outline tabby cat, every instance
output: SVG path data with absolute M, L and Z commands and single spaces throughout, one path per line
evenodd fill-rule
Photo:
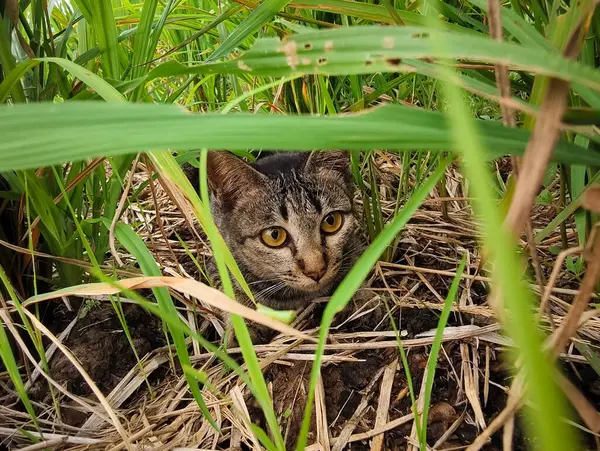
M 257 302 L 275 309 L 299 309 L 317 297 L 330 295 L 352 266 L 364 248 L 362 234 L 354 202 L 355 191 L 348 153 L 343 151 L 315 152 L 283 152 L 271 153 L 250 164 L 226 151 L 210 151 L 207 169 L 211 199 L 211 209 L 216 224 L 240 268 Z M 249 324 L 253 342 L 264 342 L 268 337 L 268 330 L 257 325 Z M 236 299 L 250 306 L 250 302 L 240 288 L 236 286 Z M 210 275 L 215 286 L 219 286 L 214 267 Z M 193 182 L 197 186 L 197 170 Z

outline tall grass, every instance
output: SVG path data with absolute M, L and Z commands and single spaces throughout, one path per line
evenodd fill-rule
M 210 241 L 227 295 L 233 297 L 232 278 L 249 290 L 212 219 L 208 205 L 205 148 L 225 148 L 252 156 L 259 149 L 304 150 L 342 148 L 352 150 L 352 169 L 360 190 L 371 244 L 333 296 L 323 315 L 298 448 L 305 448 L 325 341 L 334 316 L 347 304 L 379 258 L 391 259 L 401 230 L 443 176 L 450 161 L 447 151 L 460 158 L 474 198 L 473 209 L 481 220 L 482 244 L 490 254 L 494 284 L 504 300 L 506 330 L 518 347 L 513 359 L 524 367 L 530 389 L 526 398 L 538 407 L 531 411 L 532 433 L 546 449 L 564 449 L 570 439 L 558 417 L 569 415 L 565 406 L 550 399 L 556 392 L 552 366 L 542 352 L 542 333 L 531 320 L 532 295 L 521 283 L 523 271 L 496 204 L 511 202 L 512 191 L 505 187 L 494 193 L 488 162 L 504 155 L 523 155 L 551 77 L 570 82 L 569 106 L 563 117 L 564 132 L 553 153 L 566 206 L 550 225 L 535 236 L 540 241 L 578 209 L 583 191 L 599 180 L 600 155 L 597 129 L 600 104 L 600 76 L 597 70 L 600 18 L 589 1 L 581 8 L 569 2 L 511 1 L 500 8 L 505 42 L 490 40 L 486 2 L 460 0 L 450 3 L 387 1 L 382 4 L 344 0 L 266 0 L 260 3 L 246 1 L 227 7 L 213 0 L 156 1 L 84 0 L 61 2 L 48 11 L 43 0 L 0 2 L 0 145 L 0 176 L 7 186 L 0 191 L 4 204 L 25 202 L 28 217 L 10 216 L 0 204 L 0 238 L 29 248 L 31 255 L 17 268 L 0 252 L 0 265 L 7 270 L 3 282 L 13 301 L 1 305 L 7 312 L 20 307 L 20 300 L 38 294 L 35 251 L 89 263 L 94 271 L 59 261 L 48 277 L 59 289 L 107 279 L 101 268 L 110 252 L 110 231 L 135 155 L 146 151 L 157 177 L 192 211 Z M 153 288 L 156 304 L 139 301 L 165 322 L 191 391 L 207 419 L 217 427 L 202 397 L 202 373 L 193 370 L 186 339 L 191 336 L 241 374 L 240 366 L 185 325 L 167 288 Z M 270 435 L 255 428 L 260 443 L 267 449 L 284 449 L 285 445 L 260 366 L 243 319 L 234 314 L 233 324 L 248 373 L 244 376 L 265 415 Z M 386 216 L 380 203 L 374 156 L 378 150 L 403 151 L 403 164 L 394 212 Z M 162 275 L 151 251 L 127 225 L 116 224 L 116 241 L 136 258 L 144 276 Z M 510 106 L 518 111 L 522 128 L 505 128 L 499 121 L 498 92 L 491 65 L 502 64 L 511 70 Z M 35 424 L 35 412 L 22 385 L 23 372 L 3 326 L 0 336 L 1 359 L 28 414 Z M 581 56 L 575 61 L 561 55 L 572 32 L 582 22 L 586 33 Z M 579 243 L 585 245 L 599 214 L 576 211 L 575 224 Z M 199 167 L 200 187 L 191 187 L 177 161 L 187 159 Z M 38 358 L 44 354 L 40 336 L 23 313 L 18 319 L 37 345 Z M 420 447 L 425 450 L 426 407 L 419 428 Z M 26 271 L 34 280 L 32 287 L 22 281 Z M 425 399 L 431 396 L 430 378 Z M 446 323 L 440 320 L 438 337 Z

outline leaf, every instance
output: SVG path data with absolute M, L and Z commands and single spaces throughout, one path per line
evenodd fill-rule
M 64 58 L 48 57 L 27 60 L 17 65 L 0 85 L 0 103 L 5 101 L 12 87 L 18 83 L 20 79 L 30 70 L 43 62 L 48 62 L 59 65 L 88 86 L 96 91 L 96 93 L 107 101 L 120 102 L 125 102 L 126 100 L 122 94 L 110 84 L 95 74 L 81 66 Z
M 421 426 L 419 440 L 421 446 L 426 445 L 426 438 L 429 408 L 437 364 L 438 357 L 441 346 L 443 335 L 451 310 L 456 298 L 465 266 L 466 260 L 465 255 L 463 255 L 450 288 L 446 297 L 442 312 L 439 319 L 427 364 L 427 373 L 425 395 L 425 400 L 423 404 L 423 412 L 421 418 Z
M 144 274 L 148 276 L 160 277 L 162 274 L 160 269 L 154 258 L 139 236 L 133 230 L 129 225 L 122 223 L 117 223 L 115 233 L 118 239 L 135 258 Z M 157 301 L 159 307 L 164 313 L 169 316 L 175 321 L 180 320 L 175 306 L 167 288 L 163 287 L 154 287 L 152 290 Z M 170 334 L 173 339 L 177 353 L 182 366 L 190 366 L 191 363 L 186 344 L 184 334 L 179 330 L 169 327 Z M 192 393 L 198 404 L 203 415 L 216 430 L 220 430 L 210 414 L 201 393 L 200 388 L 196 379 L 187 374 L 186 377 Z M 104 223 L 107 228 L 110 228 L 110 222 L 105 219 Z
M 90 102 L 67 102 L 60 104 L 47 103 L 7 106 L 0 106 L 0 170 L 34 168 L 97 157 L 166 149 L 191 150 L 202 148 L 305 150 L 322 149 L 358 149 L 445 150 L 454 148 L 446 115 L 398 105 L 389 105 L 371 110 L 367 113 L 342 115 L 332 117 L 236 114 L 232 115 L 208 114 L 188 114 L 178 107 L 166 105 Z M 489 149 L 488 158 L 494 158 L 508 154 L 521 155 L 529 137 L 528 131 L 507 128 L 494 122 L 473 120 Z M 557 147 L 554 157 L 557 161 L 595 166 L 600 164 L 600 153 L 562 141 Z
M 198 281 L 181 277 L 163 276 L 147 276 L 125 279 L 121 279 L 116 282 L 118 286 L 113 283 L 94 283 L 82 284 L 34 296 L 22 304 L 26 306 L 46 300 L 53 299 L 63 296 L 75 296 L 116 294 L 126 289 L 132 290 L 160 288 L 164 287 L 201 299 L 209 305 L 214 308 L 240 316 L 284 334 L 296 337 L 303 340 L 314 342 L 314 338 L 266 315 L 243 305 L 231 299 L 221 292 Z M 128 239 L 121 236 L 120 238 Z
M 16 65 L 14 69 L 9 72 L 4 79 L 0 84 L 0 103 L 4 103 L 10 94 L 12 89 L 27 72 L 32 68 L 40 64 L 38 61 L 32 60 L 26 60 Z
M 329 30 L 323 30 L 287 37 L 282 41 L 276 38 L 265 38 L 257 41 L 253 48 L 237 59 L 220 63 L 211 63 L 192 66 L 185 66 L 176 62 L 165 63 L 149 73 L 149 80 L 157 77 L 204 73 L 229 73 L 268 76 L 284 76 L 301 73 L 308 74 L 345 75 L 381 72 L 396 72 L 412 69 L 409 64 L 403 64 L 403 60 L 408 58 L 459 59 L 504 64 L 516 70 L 524 70 L 565 80 L 600 90 L 600 75 L 594 68 L 563 58 L 560 54 L 544 49 L 491 40 L 484 35 L 468 34 L 417 27 L 354 26 Z M 442 49 L 433 44 L 441 41 L 447 43 Z
M 249 36 L 255 33 L 262 27 L 290 2 L 290 0 L 265 0 L 239 25 L 235 29 L 225 40 L 209 57 L 206 61 L 211 61 L 216 60 L 227 55 L 232 51 Z
M 141 65 L 150 59 L 155 49 L 151 46 L 152 29 L 154 17 L 159 0 L 146 0 L 143 4 L 138 26 L 135 34 L 132 58 L 132 78 L 140 77 L 143 73 L 145 69 Z
M 92 20 L 91 24 L 99 46 L 103 53 L 102 55 L 103 67 L 107 77 L 115 80 L 120 79 L 120 68 L 118 54 L 119 50 L 118 45 L 118 36 L 116 24 L 114 18 L 111 0 L 91 0 L 89 3 Z

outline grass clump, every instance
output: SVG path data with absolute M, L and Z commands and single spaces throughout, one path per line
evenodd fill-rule
M 53 2 L 0 0 L 0 216 L 1 398 L 7 407 L 0 433 L 16 447 L 43 441 L 48 447 L 133 447 L 157 442 L 166 447 L 297 449 L 343 449 L 354 442 L 371 442 L 372 448 L 421 449 L 460 446 L 478 450 L 504 426 L 504 443 L 520 448 L 583 449 L 600 430 L 594 409 L 599 324 L 589 305 L 598 295 L 598 210 L 592 200 L 599 177 L 598 122 L 600 79 L 597 69 L 600 24 L 594 3 L 459 1 L 454 3 L 386 1 L 382 5 L 356 1 L 269 0 L 226 5 L 209 0 L 156 1 L 78 0 Z M 263 150 L 349 149 L 370 245 L 323 309 L 313 303 L 287 326 L 265 310 L 245 310 L 200 282 L 208 255 L 214 255 L 226 296 L 233 298 L 233 282 L 250 291 L 210 215 L 205 149 L 229 149 L 252 160 Z M 369 330 L 360 329 L 359 319 L 374 314 L 367 309 L 341 322 L 338 314 L 361 290 L 387 306 L 387 318 Z M 253 346 L 243 316 L 273 327 L 281 333 L 271 344 Z M 231 312 L 239 348 L 223 349 L 221 308 Z M 200 186 L 193 187 L 180 167 L 186 161 L 199 168 Z M 86 341 L 94 339 L 109 357 L 91 363 Z M 115 348 L 124 354 L 124 368 L 110 367 Z M 99 302 L 102 319 L 85 309 L 90 301 Z M 162 330 L 143 328 L 158 318 Z M 524 404 L 525 422 L 513 420 Z M 512 371 L 494 367 L 493 362 L 507 362 Z M 100 406 L 81 398 L 93 394 Z M 160 346 L 151 336 L 165 336 Z

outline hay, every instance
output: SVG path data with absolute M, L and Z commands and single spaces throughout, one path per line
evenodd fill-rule
M 425 375 L 425 364 L 439 313 L 461 256 L 467 256 L 467 265 L 438 362 L 432 412 L 440 412 L 428 428 L 433 450 L 468 445 L 505 405 L 508 373 L 500 355 L 513 344 L 503 336 L 493 311 L 486 303 L 489 279 L 477 245 L 476 227 L 460 173 L 455 167 L 447 170 L 444 198 L 434 191 L 404 230 L 392 262 L 379 262 L 363 290 L 379 302 L 386 301 L 400 330 L 407 351 L 417 395 Z M 174 350 L 167 346 L 152 349 L 102 397 L 85 399 L 67 391 L 64 382 L 30 371 L 28 386 L 52 383 L 60 411 L 77 411 L 80 425 L 72 426 L 59 413 L 48 394 L 35 401 L 42 433 L 37 432 L 20 407 L 7 374 L 0 374 L 0 435 L 6 445 L 26 449 L 119 450 L 126 449 L 179 450 L 190 449 L 219 450 L 244 446 L 259 450 L 259 443 L 249 423 L 262 420 L 246 386 L 219 361 L 195 343 L 190 343 L 193 364 L 207 374 L 211 388 L 204 388 L 203 397 L 221 433 L 212 428 L 187 390 L 185 379 L 173 358 Z M 358 314 L 333 328 L 328 342 L 316 399 L 317 405 L 309 449 L 347 449 L 350 443 L 359 443 L 374 450 L 417 448 L 413 417 L 404 374 L 399 364 L 396 335 L 386 319 L 370 330 L 360 330 L 361 319 L 370 314 Z M 150 169 L 142 158 L 132 179 L 132 193 L 140 190 L 136 198 L 127 203 L 120 220 L 132 225 L 154 255 L 165 275 L 200 279 L 204 278 L 192 259 L 203 265 L 211 250 L 199 231 L 191 226 L 156 180 L 147 185 Z M 271 343 L 255 347 L 261 364 L 269 380 L 276 411 L 287 438 L 294 438 L 294 424 L 304 407 L 307 375 L 316 345 L 280 334 Z M 553 272 L 555 258 L 553 247 L 562 240 L 557 229 L 537 246 L 540 270 L 551 286 L 530 285 L 539 299 L 546 289 L 547 308 L 540 312 L 541 326 L 549 332 L 565 322 L 569 307 L 580 286 L 576 276 L 559 267 Z M 179 310 L 191 328 L 216 341 L 224 334 L 220 312 L 188 296 L 178 295 Z M 381 152 L 376 160 L 383 217 L 392 216 L 398 199 L 397 188 L 403 175 L 399 156 Z M 600 342 L 600 320 L 594 309 L 589 311 L 561 358 L 571 366 L 574 374 L 590 362 L 575 347 L 582 344 L 596 347 Z M 316 338 L 321 298 L 300 313 L 292 326 Z M 537 206 L 532 213 L 533 231 L 543 229 L 557 213 L 553 206 Z M 119 257 L 127 274 L 137 274 L 133 257 L 119 249 Z M 68 332 L 54 338 L 46 353 L 50 356 L 68 340 Z M 567 222 L 568 246 L 577 247 L 575 232 Z M 239 349 L 229 349 L 232 356 L 239 356 Z M 107 298 L 97 297 L 97 301 L 106 305 Z M 360 378 L 367 368 L 369 377 Z M 32 438 L 42 441 L 32 446 Z

